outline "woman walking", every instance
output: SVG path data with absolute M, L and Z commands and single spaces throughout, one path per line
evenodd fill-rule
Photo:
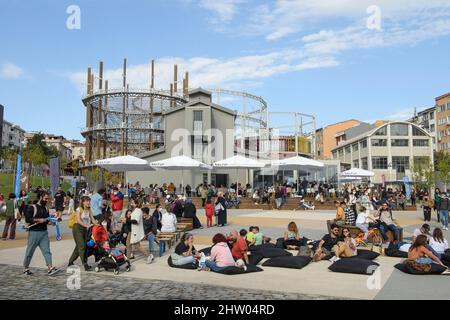
M 223 192 L 219 192 L 218 195 L 217 199 L 215 203 L 215 207 L 217 214 L 217 219 L 218 219 L 217 223 L 219 227 L 224 227 L 227 223 L 227 212 L 226 201 L 224 197 Z
M 144 250 L 141 245 L 141 242 L 145 237 L 143 220 L 142 203 L 139 199 L 132 199 L 130 203 L 130 207 L 132 211 L 130 220 L 131 222 L 131 235 L 130 244 L 139 252 L 146 257 L 148 264 L 152 262 L 152 258 L 149 253 Z
M 92 269 L 87 263 L 86 248 L 88 229 L 98 222 L 93 218 L 92 212 L 90 208 L 90 198 L 84 195 L 81 199 L 80 207 L 75 211 L 76 217 L 76 221 L 73 227 L 72 231 L 74 240 L 76 245 L 72 254 L 70 258 L 68 266 L 72 266 L 77 259 L 80 258 L 85 270 L 88 271 Z

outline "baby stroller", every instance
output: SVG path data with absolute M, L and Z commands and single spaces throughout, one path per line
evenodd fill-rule
M 105 228 L 101 226 L 94 226 L 89 229 L 89 236 L 90 241 L 87 243 L 88 253 L 93 254 L 98 265 L 94 268 L 95 272 L 100 272 L 101 269 L 107 270 L 113 270 L 115 275 L 119 275 L 121 266 L 126 265 L 126 271 L 129 272 L 131 267 L 129 260 L 124 253 L 117 248 L 116 247 L 120 241 L 120 235 L 116 234 L 109 236 Z

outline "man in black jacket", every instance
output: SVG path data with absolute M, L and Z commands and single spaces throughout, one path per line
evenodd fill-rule
M 25 220 L 30 225 L 28 229 L 29 232 L 28 237 L 28 242 L 23 265 L 24 265 L 24 269 L 23 273 L 26 275 L 32 275 L 32 273 L 29 269 L 29 266 L 35 251 L 37 247 L 39 247 L 45 259 L 48 269 L 48 275 L 53 275 L 59 271 L 59 270 L 52 266 L 52 255 L 50 249 L 50 243 L 47 229 L 49 213 L 47 206 L 49 199 L 48 193 L 44 192 L 40 192 L 37 204 L 28 206 L 25 216 Z

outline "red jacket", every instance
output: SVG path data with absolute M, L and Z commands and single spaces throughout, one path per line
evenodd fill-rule
M 115 211 L 122 211 L 123 209 L 124 198 L 122 193 L 118 191 L 117 195 L 114 195 L 114 193 L 111 193 L 112 209 L 113 213 Z
M 215 215 L 215 209 L 214 205 L 210 204 L 207 204 L 205 207 L 205 212 L 207 217 L 211 217 Z

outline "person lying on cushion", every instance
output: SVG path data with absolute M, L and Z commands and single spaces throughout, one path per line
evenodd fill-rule
M 340 260 L 340 257 L 352 257 L 357 255 L 356 241 L 352 238 L 350 231 L 348 228 L 344 228 L 342 232 L 343 236 L 343 240 L 338 242 L 332 249 L 332 250 L 335 254 L 336 255 L 329 260 L 333 262 Z
M 239 231 L 239 235 L 235 230 L 232 231 L 232 235 L 234 239 L 234 243 L 232 249 L 232 254 L 233 258 L 237 261 L 241 260 L 247 264 L 249 264 L 248 252 L 248 248 L 247 243 L 245 239 L 246 233 L 247 235 L 247 230 L 243 229 Z
M 422 265 L 426 265 L 432 263 L 439 264 L 446 267 L 439 258 L 434 255 L 431 251 L 427 249 L 427 236 L 423 235 L 418 235 L 415 241 L 411 247 L 408 253 L 408 259 L 407 263 L 414 264 L 420 268 L 426 268 Z
M 223 234 L 217 234 L 212 238 L 213 245 L 211 249 L 211 254 L 209 258 L 205 262 L 206 267 L 202 269 L 206 271 L 211 270 L 215 272 L 219 272 L 223 270 L 228 267 L 235 266 L 236 264 L 227 243 L 226 238 Z
M 189 233 L 185 233 L 182 238 L 180 242 L 176 247 L 175 252 L 171 254 L 172 262 L 175 266 L 179 266 L 189 264 L 195 264 L 197 260 L 203 256 L 197 252 L 193 244 L 194 243 L 194 239 L 193 235 Z
M 317 262 L 332 254 L 333 250 L 333 247 L 338 244 L 338 242 L 343 241 L 343 239 L 339 234 L 339 226 L 335 224 L 332 224 L 330 230 L 331 228 L 331 232 L 323 237 L 318 246 L 313 258 L 314 261 Z

